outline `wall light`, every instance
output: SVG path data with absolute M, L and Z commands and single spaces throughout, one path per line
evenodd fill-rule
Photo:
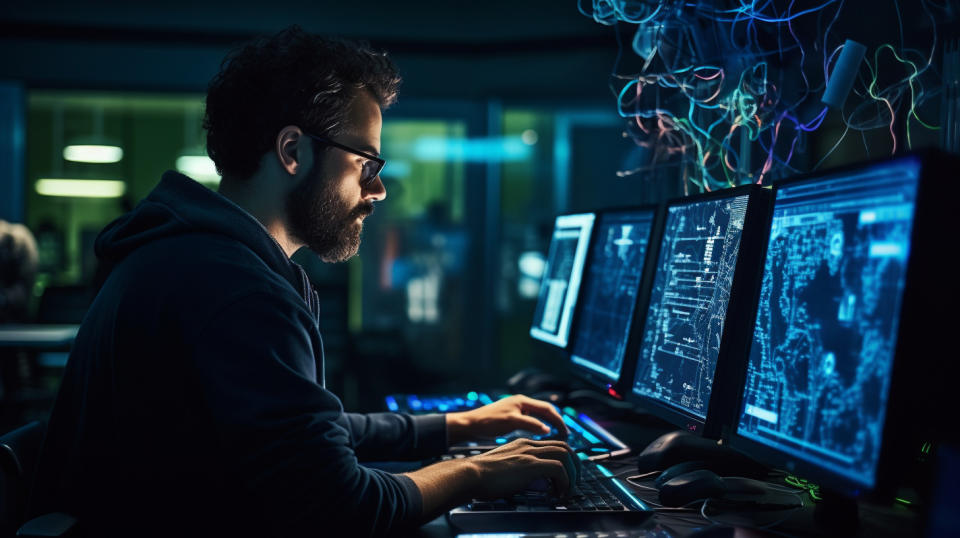
M 120 146 L 107 145 L 77 144 L 64 147 L 63 152 L 63 158 L 68 161 L 88 163 L 116 163 L 123 159 L 123 150 Z
M 420 137 L 414 141 L 413 153 L 416 158 L 422 161 L 433 162 L 450 160 L 472 162 L 503 162 L 520 161 L 528 159 L 532 156 L 533 150 L 531 146 L 523 142 L 521 136 L 505 136 L 507 137 L 469 138 Z
M 117 198 L 123 196 L 125 189 L 125 182 L 118 180 L 68 179 L 53 178 L 42 178 L 37 181 L 35 187 L 38 194 L 48 196 L 91 198 Z

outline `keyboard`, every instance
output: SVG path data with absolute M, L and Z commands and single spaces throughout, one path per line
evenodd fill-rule
M 485 533 L 458 534 L 456 538 L 673 538 L 673 535 L 665 530 L 623 530 L 621 531 L 578 531 L 555 533 L 557 532 L 533 532 Z
M 471 454 L 490 449 L 522 437 L 537 439 L 558 439 L 566 441 L 575 452 L 586 455 L 588 459 L 602 459 L 629 453 L 629 447 L 585 414 L 570 407 L 565 407 L 559 410 L 570 434 L 564 439 L 554 427 L 548 434 L 535 434 L 528 431 L 518 430 L 488 441 L 471 442 L 451 447 L 450 451 Z M 385 398 L 388 409 L 395 412 L 403 412 L 415 414 L 454 412 L 469 410 L 494 402 L 489 393 L 472 391 L 467 393 L 442 395 L 420 395 L 406 394 L 390 395 Z M 510 395 L 500 394 L 497 400 Z
M 492 403 L 494 399 L 486 392 L 471 391 L 463 393 L 444 395 L 419 395 L 409 394 L 389 395 L 385 397 L 387 407 L 391 412 L 404 412 L 413 414 L 457 412 L 464 411 Z M 497 399 L 509 396 L 509 394 L 500 394 Z
M 603 466 L 592 461 L 583 461 L 580 479 L 566 498 L 557 498 L 547 493 L 536 491 L 523 491 L 509 498 L 490 501 L 475 501 L 447 512 L 449 521 L 458 530 L 466 532 L 497 532 L 516 531 L 529 532 L 632 527 L 646 520 L 652 513 L 649 507 L 635 496 L 622 481 L 616 478 Z

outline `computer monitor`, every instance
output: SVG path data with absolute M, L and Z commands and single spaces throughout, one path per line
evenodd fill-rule
M 764 269 L 747 369 L 741 383 L 744 393 L 730 444 L 762 462 L 797 473 L 847 497 L 879 491 L 883 468 L 907 466 L 911 458 L 905 447 L 916 424 L 936 412 L 935 407 L 914 413 L 939 393 L 941 367 L 929 367 L 927 362 L 954 348 L 935 337 L 947 326 L 929 305 L 944 300 L 953 311 L 956 286 L 943 279 L 953 280 L 953 269 L 944 264 L 944 228 L 949 227 L 951 206 L 956 203 L 956 187 L 950 187 L 957 166 L 948 171 L 938 161 L 910 156 L 785 182 L 776 186 L 771 232 L 764 256 Z M 954 196 L 942 196 L 943 188 L 952 188 Z
M 563 348 L 567 346 L 570 326 L 578 294 L 591 232 L 595 217 L 593 213 L 559 215 L 556 219 L 543 277 L 541 283 L 535 314 L 530 333 L 533 338 Z
M 642 324 L 637 327 L 639 334 L 635 373 L 629 397 L 647 411 L 692 432 L 718 439 L 724 423 L 732 422 L 737 402 L 736 393 L 730 387 L 741 375 L 750 330 L 739 321 L 754 303 L 752 284 L 759 272 L 758 258 L 769 224 L 770 191 L 755 185 L 750 185 L 668 202 L 656 262 Z
M 625 357 L 629 334 L 645 267 L 649 244 L 656 216 L 656 206 L 641 208 L 600 212 L 596 222 L 587 259 L 584 278 L 573 329 L 570 358 L 575 372 L 590 381 L 603 385 L 613 385 L 618 382 Z

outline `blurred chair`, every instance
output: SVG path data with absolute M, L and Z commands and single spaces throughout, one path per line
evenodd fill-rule
M 75 532 L 77 520 L 68 514 L 60 513 L 45 514 L 24 523 L 27 501 L 43 439 L 45 426 L 43 422 L 34 421 L 0 436 L 0 536 L 29 536 L 77 536 Z

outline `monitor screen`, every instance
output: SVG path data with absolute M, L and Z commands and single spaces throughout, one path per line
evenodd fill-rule
M 578 293 L 591 232 L 595 216 L 589 212 L 588 214 L 562 215 L 557 217 L 540 288 L 534 319 L 530 333 L 533 338 L 561 347 L 567 345 L 570 324 Z
M 637 297 L 654 216 L 654 209 L 602 214 L 598 219 L 587 263 L 587 273 L 583 284 L 571 358 L 573 362 L 611 381 L 617 381 L 620 374 Z
M 711 198 L 668 206 L 660 251 L 653 280 L 633 388 L 633 393 L 702 420 L 706 419 L 723 330 L 749 199 L 749 193 L 721 198 Z
M 783 186 L 777 189 L 772 224 L 737 430 L 737 434 L 869 488 L 874 485 L 890 382 L 919 175 L 919 164 L 912 160 L 877 165 L 857 172 Z

